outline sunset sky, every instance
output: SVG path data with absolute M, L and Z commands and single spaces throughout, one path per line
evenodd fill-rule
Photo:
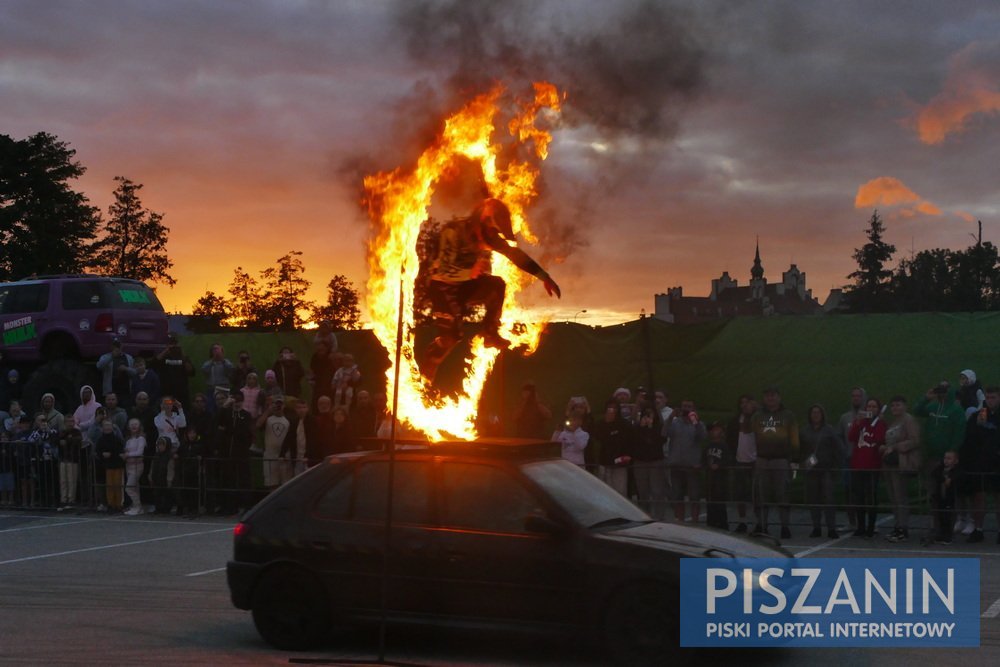
M 164 216 L 177 286 L 157 288 L 167 310 L 187 312 L 206 289 L 224 293 L 237 265 L 256 274 L 289 250 L 300 250 L 318 301 L 330 276 L 344 273 L 364 292 L 366 223 L 357 188 L 361 174 L 410 165 L 440 117 L 497 79 L 514 91 L 545 78 L 567 93 L 564 116 L 542 169 L 543 193 L 528 217 L 542 229 L 543 247 L 534 250 L 564 290 L 561 302 L 546 300 L 540 286 L 532 288 L 549 317 L 595 324 L 635 318 L 641 309 L 652 311 L 654 294 L 681 284 L 688 295 L 704 295 L 723 269 L 746 285 L 758 234 L 766 276 L 773 281 L 794 261 L 821 302 L 855 268 L 851 256 L 875 207 L 883 214 L 898 257 L 926 248 L 967 246 L 981 218 L 986 240 L 1000 243 L 1000 4 L 993 2 L 604 2 L 600 0 L 482 2 L 265 0 L 47 2 L 0 0 L 0 133 L 20 139 L 44 130 L 69 143 L 88 172 L 75 184 L 106 214 L 118 174 L 143 184 L 142 203 Z

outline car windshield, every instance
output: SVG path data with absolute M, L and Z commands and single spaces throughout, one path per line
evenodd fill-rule
M 621 495 L 579 467 L 565 460 L 549 460 L 524 464 L 522 469 L 526 476 L 535 482 L 557 503 L 563 508 L 581 525 L 591 528 L 617 525 L 634 522 L 651 522 L 651 518 Z

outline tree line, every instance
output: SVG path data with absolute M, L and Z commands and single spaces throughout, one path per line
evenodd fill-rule
M 153 284 L 176 285 L 170 270 L 174 265 L 166 250 L 170 230 L 164 223 L 164 214 L 144 208 L 140 195 L 143 185 L 123 176 L 115 176 L 114 200 L 105 216 L 72 186 L 87 170 L 75 157 L 76 151 L 53 135 L 41 132 L 20 140 L 0 134 L 0 281 L 11 281 L 46 275 L 90 273 L 134 279 Z M 195 303 L 195 314 L 189 325 L 204 331 L 234 326 L 264 330 L 295 329 L 310 321 L 325 321 L 337 328 L 357 328 L 360 318 L 359 295 L 347 278 L 339 274 L 329 281 L 327 302 L 320 305 L 307 301 L 305 295 L 311 284 L 305 277 L 300 251 L 292 251 L 277 260 L 276 266 L 261 270 L 258 281 L 238 266 L 226 298 L 209 291 Z
M 957 250 L 938 248 L 920 251 L 908 258 L 904 257 L 893 268 L 890 264 L 897 248 L 884 240 L 885 226 L 876 209 L 869 220 L 866 232 L 867 243 L 852 253 L 858 269 L 847 276 L 852 282 L 844 288 L 848 311 L 860 313 L 899 312 L 968 312 L 1000 310 L 1000 253 L 994 244 L 982 241 L 981 222 L 979 236 L 968 248 Z

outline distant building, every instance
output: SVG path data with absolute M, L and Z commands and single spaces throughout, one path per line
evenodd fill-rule
M 692 323 L 730 317 L 784 315 L 818 315 L 838 307 L 841 295 L 839 289 L 832 290 L 826 304 L 822 305 L 812 296 L 812 291 L 806 288 L 806 275 L 794 263 L 783 273 L 781 282 L 768 284 L 761 261 L 758 241 L 749 284 L 742 286 L 726 272 L 711 282 L 711 294 L 706 297 L 684 297 L 682 287 L 671 287 L 666 294 L 655 294 L 655 317 L 664 321 L 674 323 Z

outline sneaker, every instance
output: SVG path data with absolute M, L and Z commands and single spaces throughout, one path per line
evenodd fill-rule
M 791 538 L 791 534 L 790 530 L 787 526 L 783 526 L 781 529 L 781 539 L 789 539 Z
M 966 522 L 961 532 L 965 535 L 969 535 L 973 534 L 976 530 L 974 522 L 970 520 L 966 520 Z
M 953 533 L 960 533 L 963 529 L 965 525 L 965 519 L 959 516 L 956 520 L 953 526 Z
M 134 516 L 138 514 L 138 508 L 133 507 L 125 511 L 124 510 L 124 515 L 130 516 Z
M 102 512 L 102 513 L 107 511 L 107 507 L 102 503 L 97 506 L 96 511 L 98 512 Z
M 820 528 L 816 527 L 811 532 L 809 536 L 811 538 L 817 538 L 822 536 L 822 532 Z
M 742 522 L 740 522 L 737 526 L 735 530 L 736 533 L 746 533 L 748 529 L 748 527 L 746 523 Z
M 982 529 L 974 529 L 969 535 L 966 541 L 968 543 L 979 543 L 984 541 L 984 535 Z

